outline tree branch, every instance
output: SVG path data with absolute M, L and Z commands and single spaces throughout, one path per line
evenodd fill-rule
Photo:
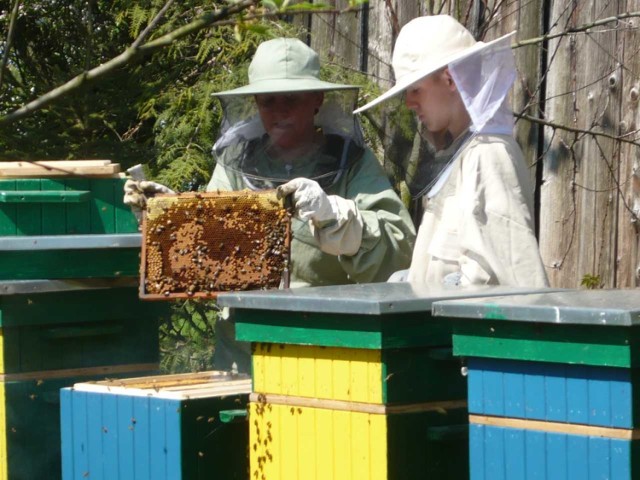
M 87 84 L 114 71 L 119 68 L 170 45 L 175 41 L 212 25 L 235 14 L 239 13 L 258 3 L 259 0 L 243 0 L 230 6 L 211 12 L 207 12 L 192 22 L 142 46 L 130 47 L 121 54 L 102 64 L 73 78 L 66 83 L 46 93 L 18 109 L 6 115 L 0 117 L 0 125 L 14 122 L 42 108 L 74 91 L 82 86 Z
M 545 41 L 556 38 L 569 35 L 575 33 L 587 32 L 592 28 L 608 24 L 608 23 L 617 22 L 624 19 L 636 17 L 640 17 L 640 12 L 627 12 L 611 17 L 609 17 L 595 21 L 595 22 L 568 29 L 568 30 L 553 34 L 549 34 L 513 43 L 511 48 L 517 48 L 544 42 Z
M 514 113 L 515 117 L 541 125 L 578 134 L 596 136 L 602 137 L 640 147 L 640 142 L 625 139 L 625 138 L 601 132 L 597 132 L 590 130 L 581 129 L 559 124 L 546 120 L 523 114 Z
M 15 0 L 15 2 L 11 14 L 10 22 L 2 60 L 2 64 L 0 66 L 0 88 L 3 82 L 5 69 L 8 62 L 9 54 L 11 49 L 12 43 L 18 11 L 21 0 Z
M 154 28 L 164 15 L 168 9 L 174 2 L 174 0 L 168 0 L 166 3 L 154 18 L 140 34 L 136 40 L 132 43 L 131 48 L 137 48 L 142 42 L 153 28 Z

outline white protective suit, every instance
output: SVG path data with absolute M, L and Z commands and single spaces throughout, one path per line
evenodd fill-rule
M 447 65 L 472 121 L 469 131 L 461 135 L 447 150 L 436 154 L 452 157 L 450 163 L 426 196 L 425 212 L 419 229 L 408 277 L 408 281 L 423 282 L 439 286 L 455 278 L 455 283 L 460 285 L 491 284 L 537 287 L 548 286 L 548 280 L 539 252 L 533 224 L 533 191 L 528 170 L 520 148 L 512 136 L 513 116 L 507 106 L 506 96 L 515 78 L 515 67 L 508 36 L 476 54 Z
M 446 275 L 461 272 L 461 285 L 482 284 L 495 284 L 521 286 L 548 286 L 548 281 L 539 253 L 533 225 L 533 195 L 528 170 L 516 141 L 510 135 L 480 134 L 474 136 L 454 158 L 448 177 L 437 193 L 426 201 L 425 212 L 419 229 L 408 277 L 409 281 L 441 285 Z M 451 148 L 455 149 L 458 145 L 454 143 Z

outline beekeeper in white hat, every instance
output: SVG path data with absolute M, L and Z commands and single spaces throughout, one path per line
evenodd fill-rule
M 213 149 L 216 165 L 207 191 L 276 188 L 282 197 L 290 196 L 296 211 L 292 224 L 290 287 L 330 285 L 386 281 L 392 272 L 409 266 L 416 231 L 408 212 L 392 188 L 378 160 L 364 144 L 357 117 L 352 114 L 357 98 L 357 87 L 326 82 L 319 79 L 320 64 L 317 53 L 301 41 L 293 38 L 280 38 L 260 43 L 249 67 L 249 83 L 239 88 L 214 94 L 221 100 L 224 112 L 222 132 Z M 244 372 L 247 356 L 234 346 L 230 322 L 218 322 L 215 368 L 228 368 L 233 361 Z M 129 183 L 130 194 L 125 196 L 125 203 L 138 202 L 141 190 L 153 191 L 156 185 Z
M 512 135 L 513 117 L 507 106 L 507 94 L 515 78 L 515 66 L 510 46 L 511 34 L 488 43 L 476 41 L 467 29 L 448 14 L 416 18 L 403 27 L 395 44 L 392 61 L 396 82 L 393 88 L 360 109 L 356 113 L 372 107 L 400 93 L 404 93 L 406 106 L 414 112 L 426 131 L 426 136 L 445 166 L 439 175 L 419 193 L 424 198 L 425 209 L 408 273 L 399 272 L 390 279 L 441 285 L 498 284 L 520 286 L 547 286 L 548 280 L 540 256 L 533 226 L 533 188 L 521 150 Z

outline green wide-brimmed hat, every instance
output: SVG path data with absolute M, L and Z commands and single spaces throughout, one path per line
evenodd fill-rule
M 215 93 L 216 96 L 248 95 L 270 93 L 300 92 L 311 91 L 324 91 L 359 88 L 359 86 L 330 83 L 319 79 L 320 64 L 318 54 L 300 40 L 293 38 L 278 38 L 261 43 L 258 47 L 249 67 L 248 75 L 249 79 L 248 85 L 234 89 Z

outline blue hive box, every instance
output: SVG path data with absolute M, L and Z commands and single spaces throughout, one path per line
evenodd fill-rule
M 245 409 L 250 391 L 250 380 L 222 372 L 203 372 L 199 373 L 171 375 L 85 383 L 61 390 L 62 470 L 64 480 L 128 479 L 143 480 L 225 480 L 246 479 L 248 470 L 248 426 L 246 420 L 228 423 L 220 421 L 220 411 Z

